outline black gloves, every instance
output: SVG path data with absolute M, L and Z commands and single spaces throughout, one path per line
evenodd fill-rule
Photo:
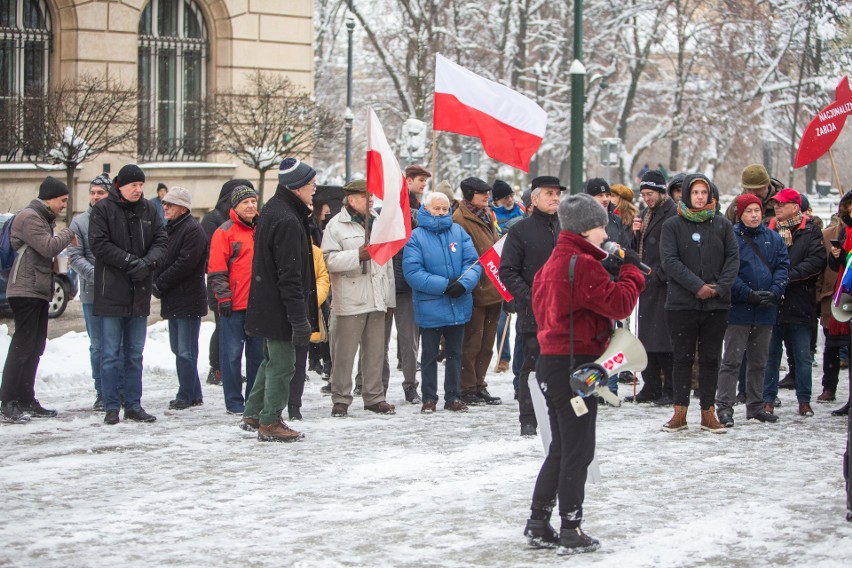
M 444 293 L 444 294 L 448 295 L 453 298 L 457 298 L 467 293 L 464 287 L 457 279 L 452 281 L 451 281 Z
M 292 330 L 292 343 L 296 346 L 305 346 L 309 345 L 312 332 L 309 322 L 305 319 L 297 322 L 291 322 Z
M 624 249 L 624 257 L 623 262 L 626 264 L 630 264 L 636 266 L 638 269 L 642 263 L 641 258 L 638 253 L 630 249 Z
M 752 304 L 756 305 L 757 307 L 764 308 L 774 305 L 778 299 L 774 293 L 770 291 L 753 291 L 755 290 L 749 292 L 748 301 Z
M 749 292 L 748 299 L 749 303 L 756 305 L 760 304 L 762 300 L 761 292 L 753 290 Z
M 514 299 L 510 301 L 504 301 L 502 304 L 502 309 L 505 313 L 509 314 L 513 314 L 516 313 L 515 303 Z
M 144 280 L 150 275 L 150 267 L 144 259 L 138 258 L 130 262 L 127 271 L 129 278 L 134 282 L 139 282 Z
M 231 300 L 227 300 L 219 303 L 218 308 L 219 313 L 220 317 L 232 317 L 232 304 Z

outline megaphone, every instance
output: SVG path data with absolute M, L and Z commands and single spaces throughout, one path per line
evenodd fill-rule
M 647 355 L 641 341 L 624 328 L 618 328 L 615 332 L 606 351 L 596 361 L 581 366 L 572 373 L 570 380 L 572 388 L 577 395 L 584 398 L 592 395 L 601 397 L 615 407 L 620 406 L 621 402 L 617 395 L 611 392 L 606 384 L 608 378 L 622 371 L 643 371 L 647 365 Z M 850 304 L 852 310 L 852 297 L 849 297 Z
M 831 303 L 831 314 L 837 321 L 842 323 L 850 321 L 852 318 L 852 296 L 846 293 L 840 293 L 838 297 Z

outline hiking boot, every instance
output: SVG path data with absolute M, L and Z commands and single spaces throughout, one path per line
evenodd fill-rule
M 650 403 L 655 402 L 660 399 L 660 396 L 655 396 L 649 393 L 645 393 L 644 389 L 638 393 L 634 396 L 632 395 L 624 398 L 624 402 L 643 403 Z
M 831 402 L 835 401 L 835 391 L 831 391 L 826 389 L 824 389 L 822 393 L 816 399 L 818 403 L 822 403 Z
M 372 405 L 365 405 L 364 409 L 377 414 L 387 415 L 391 415 L 395 414 L 395 406 L 386 402 L 387 401 L 382 401 Z
M 500 373 L 508 371 L 510 368 L 510 362 L 506 360 L 500 360 L 498 363 L 497 368 L 497 372 Z
M 779 380 L 778 388 L 782 389 L 795 390 L 795 377 L 788 373 L 780 382 Z
M 741 392 L 737 394 L 736 399 L 735 405 L 744 404 L 746 403 L 747 399 L 746 393 L 745 392 Z
M 804 417 L 813 417 L 814 413 L 809 403 L 799 403 L 798 414 Z
M 249 432 L 253 432 L 257 431 L 260 426 L 259 418 L 255 418 L 243 416 L 239 424 L 240 429 Z
M 287 424 L 279 420 L 271 424 L 261 424 L 258 429 L 257 437 L 259 441 L 270 442 L 289 442 L 300 441 L 304 438 L 304 434 L 291 429 Z
M 475 393 L 471 392 L 461 394 L 461 401 L 465 404 L 469 406 L 481 406 L 487 403 Z
M 299 406 L 292 405 L 288 405 L 288 416 L 291 421 L 301 421 L 303 418 L 301 414 Z
M 104 404 L 102 396 L 98 394 L 95 401 L 92 406 L 93 411 L 103 411 L 104 409 Z
M 459 399 L 454 400 L 449 402 L 445 402 L 444 409 L 455 412 L 468 412 L 468 406 L 463 400 Z
M 332 367 L 331 361 L 323 361 L 322 368 L 321 377 L 323 381 L 330 381 L 330 375 Z
M 192 402 L 185 401 L 177 399 L 169 401 L 169 409 L 174 410 L 181 410 L 189 408 L 193 406 Z
M 528 545 L 533 548 L 554 548 L 559 545 L 560 538 L 560 534 L 553 528 L 548 520 L 540 520 L 528 519 L 523 533 L 527 540 Z
M 761 422 L 767 423 L 774 423 L 778 421 L 778 417 L 764 409 L 759 409 L 754 415 L 746 417 L 749 419 L 755 419 Z
M 332 417 L 346 417 L 348 413 L 348 406 L 343 403 L 334 403 L 331 413 Z
M 535 424 L 527 423 L 522 423 L 520 427 L 520 435 L 523 437 L 535 437 L 537 434 L 537 429 Z
M 208 373 L 207 380 L 206 378 L 206 383 L 212 385 L 221 386 L 222 382 L 221 377 L 221 371 L 217 369 L 213 369 L 211 368 Z
M 672 406 L 674 403 L 672 396 L 668 394 L 664 393 L 656 400 L 652 402 L 653 405 L 662 407 L 665 406 Z
M 502 398 L 498 397 L 491 396 L 487 390 L 488 389 L 481 389 L 475 394 L 484 401 L 486 405 L 498 405 L 502 404 Z
M 848 401 L 846 404 L 839 408 L 832 411 L 831 414 L 833 416 L 847 416 L 849 411 L 850 406 Z
M 11 423 L 17 423 L 19 424 L 28 422 L 32 419 L 28 415 L 23 412 L 18 402 L 16 401 L 8 401 L 0 404 L 0 416 L 4 422 Z
M 134 410 L 129 410 L 125 408 L 124 415 L 124 419 L 139 422 L 143 422 L 150 423 L 156 421 L 156 417 L 147 413 L 145 410 L 141 408 Z
M 675 432 L 688 429 L 688 427 L 686 419 L 688 407 L 684 406 L 676 405 L 674 407 L 674 413 L 671 419 L 662 426 L 662 430 L 668 432 Z
M 423 403 L 420 413 L 425 414 L 430 414 L 436 412 L 436 401 L 428 400 Z
M 716 417 L 715 410 L 711 405 L 711 408 L 701 411 L 701 430 L 707 431 L 713 433 L 725 433 L 725 427 Z M 733 419 L 731 415 L 731 426 L 733 426 Z
M 20 410 L 34 418 L 51 418 L 57 416 L 57 410 L 47 409 L 42 406 L 37 399 L 33 399 L 31 403 L 27 404 L 20 404 Z
M 104 419 L 104 424 L 111 425 L 115 425 L 119 423 L 119 410 L 111 410 L 106 412 Z
M 417 392 L 417 387 L 405 387 L 404 392 L 406 401 L 411 404 L 419 404 L 423 402 Z
M 562 555 L 569 555 L 597 551 L 600 547 L 600 542 L 584 533 L 580 527 L 577 527 L 572 529 L 568 528 L 561 529 L 557 554 Z
M 731 409 L 727 409 L 723 408 L 718 411 L 718 421 L 726 428 L 732 428 L 734 425 L 733 412 Z

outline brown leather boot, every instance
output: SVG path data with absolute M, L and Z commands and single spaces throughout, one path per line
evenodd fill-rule
M 798 415 L 805 417 L 811 417 L 815 415 L 809 403 L 799 403 Z
M 260 426 L 260 421 L 256 418 L 248 417 L 244 416 L 239 423 L 239 427 L 244 431 L 253 432 L 257 431 Z
M 816 399 L 818 403 L 822 403 L 831 402 L 835 401 L 836 396 L 835 391 L 827 390 L 829 389 L 824 389 L 822 393 Z
M 674 405 L 674 415 L 668 422 L 663 425 L 662 430 L 668 432 L 675 432 L 688 429 L 688 427 L 686 419 L 688 406 L 684 406 Z
M 270 442 L 288 442 L 299 441 L 304 438 L 304 434 L 291 429 L 286 423 L 277 420 L 274 424 L 261 424 L 258 430 L 258 440 Z
M 725 433 L 726 431 L 725 426 L 720 423 L 716 417 L 714 407 L 712 407 L 707 410 L 701 410 L 701 429 L 713 433 Z

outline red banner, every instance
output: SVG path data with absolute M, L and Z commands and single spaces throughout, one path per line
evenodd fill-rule
M 513 296 L 509 293 L 505 286 L 499 278 L 499 269 L 503 246 L 505 242 L 506 236 L 504 236 L 481 256 L 479 260 L 486 274 L 501 295 L 507 302 L 512 300 Z
M 827 152 L 835 142 L 845 124 L 847 116 L 852 113 L 852 92 L 849 85 L 848 76 L 844 76 L 836 88 L 835 101 L 821 110 L 817 115 L 808 125 L 803 133 L 796 156 L 794 167 L 798 168 L 809 164 L 816 160 Z

